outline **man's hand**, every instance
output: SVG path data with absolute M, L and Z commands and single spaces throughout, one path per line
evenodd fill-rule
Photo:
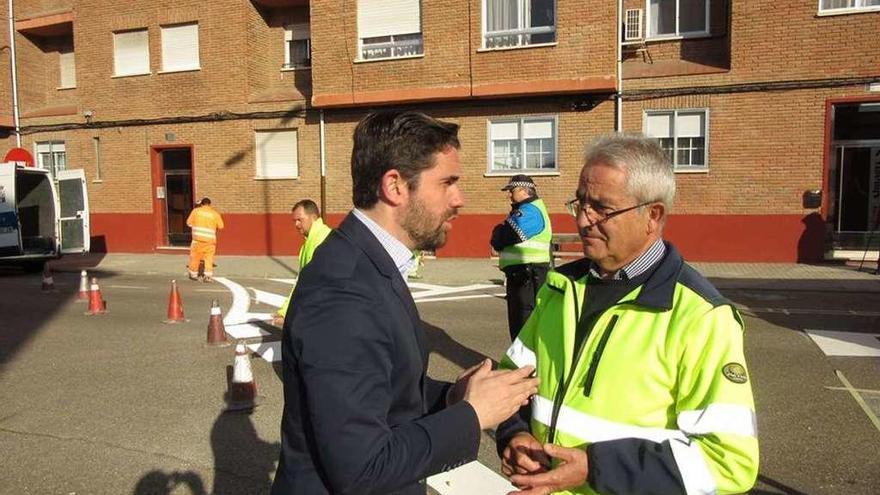
M 548 495 L 558 491 L 581 486 L 587 482 L 588 462 L 586 451 L 582 449 L 561 447 L 553 444 L 546 444 L 543 449 L 546 454 L 559 460 L 560 464 L 555 468 L 549 471 L 537 474 L 513 475 L 509 480 L 521 490 L 512 492 L 507 495 Z
M 546 454 L 541 444 L 534 436 L 527 432 L 521 432 L 512 437 L 502 454 L 502 471 L 507 477 L 517 474 L 534 474 L 546 472 L 550 465 L 550 459 Z
M 284 317 L 277 313 L 274 313 L 272 316 L 271 324 L 277 327 L 283 327 L 284 321 Z
M 528 402 L 529 397 L 537 393 L 539 379 L 530 377 L 534 370 L 533 366 L 527 366 L 514 370 L 492 370 L 491 360 L 486 359 L 468 379 L 464 396 L 464 400 L 468 401 L 474 409 L 478 417 L 481 429 L 485 430 L 494 427 L 514 414 L 520 407 Z
M 452 405 L 464 399 L 464 396 L 470 379 L 476 371 L 484 365 L 485 360 L 484 360 L 462 372 L 457 378 L 455 383 L 448 389 L 446 396 L 446 403 L 447 407 Z

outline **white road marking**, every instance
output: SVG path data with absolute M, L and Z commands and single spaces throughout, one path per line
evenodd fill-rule
M 407 285 L 411 288 L 419 289 L 424 290 L 432 290 L 445 288 L 445 286 L 436 285 L 417 282 L 407 282 Z
M 817 330 L 805 329 L 804 332 L 808 334 L 821 350 L 828 356 L 857 356 L 880 357 L 880 335 L 867 333 L 847 332 Z
M 224 319 L 224 325 L 228 325 L 237 323 L 243 321 L 243 317 L 248 311 L 250 304 L 250 298 L 246 289 L 242 286 L 223 277 L 216 277 L 215 280 L 225 286 L 232 292 L 233 298 L 233 302 Z
M 857 393 L 850 383 L 845 377 L 841 371 L 835 369 L 835 372 L 840 380 L 869 418 L 869 419 L 878 431 L 880 431 L 880 420 L 866 403 L 859 393 Z
M 236 339 L 244 339 L 264 337 L 273 335 L 272 333 L 252 323 L 239 323 L 241 324 L 228 325 L 224 325 L 227 334 Z
M 251 287 L 250 286 L 250 290 L 254 292 L 255 300 L 259 303 L 263 303 L 275 307 L 280 308 L 284 303 L 286 299 L 286 295 L 280 295 L 258 289 Z
M 430 487 L 442 495 L 469 495 L 473 494 L 490 495 L 504 495 L 516 489 L 508 480 L 477 461 L 474 461 L 452 470 L 429 477 L 426 481 Z
M 107 288 L 120 289 L 125 289 L 144 290 L 148 288 L 149 287 L 143 286 L 138 286 L 118 285 L 108 285 L 104 286 Z M 58 285 L 57 283 L 56 286 Z
M 446 295 L 454 293 L 466 292 L 487 289 L 494 289 L 498 287 L 496 285 L 482 284 L 475 284 L 471 285 L 458 287 L 443 287 L 425 291 L 415 292 L 411 293 L 415 301 L 437 295 Z
M 272 363 L 281 361 L 281 341 L 274 341 L 272 342 L 265 342 L 253 344 L 248 344 L 247 348 L 261 356 L 265 361 Z
M 297 280 L 296 278 L 286 278 L 282 279 L 276 278 L 270 278 L 269 280 L 273 281 L 287 284 L 291 285 L 295 285 L 295 284 Z
M 495 297 L 503 299 L 505 296 L 505 294 L 478 294 L 476 295 L 453 296 L 447 297 L 442 297 L 423 299 L 416 299 L 415 302 L 418 303 L 431 302 L 450 301 L 470 299 Z

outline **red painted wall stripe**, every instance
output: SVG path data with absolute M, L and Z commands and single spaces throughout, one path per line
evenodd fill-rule
M 676 245 L 689 261 L 756 262 L 807 262 L 823 260 L 825 223 L 817 212 L 807 216 L 795 215 L 672 215 L 667 225 L 665 237 Z M 226 227 L 219 235 L 218 255 L 297 255 L 303 239 L 295 230 L 289 213 L 273 214 L 223 214 Z M 116 213 L 93 213 L 91 218 L 93 251 L 122 252 L 155 252 L 153 234 L 153 214 Z M 464 215 L 454 221 L 447 245 L 437 252 L 438 257 L 465 257 L 488 258 L 490 252 L 488 243 L 492 228 L 504 218 L 499 214 L 487 215 Z M 573 218 L 564 214 L 553 214 L 551 218 L 557 233 L 576 232 Z M 341 214 L 331 214 L 327 219 L 328 224 L 335 227 L 345 216 Z

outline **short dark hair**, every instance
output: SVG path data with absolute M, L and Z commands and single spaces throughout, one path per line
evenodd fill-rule
M 320 216 L 320 211 L 318 207 L 315 202 L 309 199 L 303 199 L 294 204 L 290 211 L 293 212 L 298 208 L 302 208 L 306 214 L 317 216 Z
M 211 200 L 207 197 L 204 197 L 200 202 L 199 204 L 202 205 L 209 205 L 211 204 Z
M 354 131 L 351 164 L 353 199 L 354 206 L 360 208 L 370 208 L 378 202 L 381 178 L 387 171 L 395 169 L 407 180 L 410 190 L 414 190 L 418 185 L 419 175 L 425 170 L 434 166 L 434 155 L 450 146 L 459 149 L 460 145 L 457 134 L 459 128 L 457 124 L 437 120 L 422 113 L 411 111 L 391 111 L 385 110 L 370 113 L 360 121 Z

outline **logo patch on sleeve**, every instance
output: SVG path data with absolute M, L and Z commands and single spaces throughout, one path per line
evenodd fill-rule
M 738 363 L 728 363 L 722 368 L 722 372 L 725 377 L 732 382 L 739 384 L 745 384 L 748 380 L 746 370 L 744 366 Z

